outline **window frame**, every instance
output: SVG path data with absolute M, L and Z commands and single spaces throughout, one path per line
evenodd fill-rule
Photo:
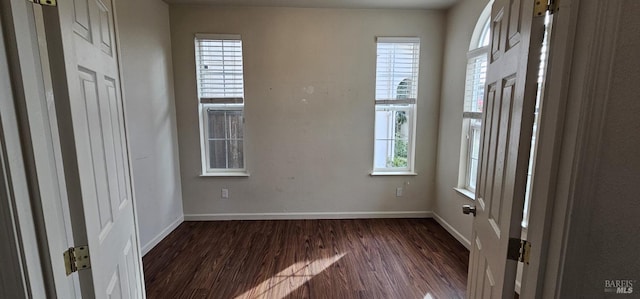
M 376 37 L 376 57 L 378 56 L 378 43 L 417 43 L 418 47 L 416 54 L 416 69 L 415 78 L 408 78 L 414 81 L 415 86 L 411 86 L 411 92 L 415 92 L 415 97 L 400 99 L 374 99 L 374 134 L 372 170 L 370 174 L 374 176 L 405 175 L 418 175 L 415 171 L 415 148 L 417 116 L 417 105 L 419 78 L 420 60 L 420 46 L 421 42 L 419 37 Z M 377 111 L 405 111 L 409 133 L 407 135 L 407 167 L 384 167 L 382 168 L 376 167 L 376 142 L 381 139 L 376 139 L 377 118 Z M 378 91 L 378 59 L 376 58 L 376 62 L 375 90 Z M 395 135 L 394 138 L 389 140 L 395 140 Z
M 376 168 L 375 161 L 375 142 L 379 140 L 375 138 L 375 132 L 374 135 L 374 158 L 372 175 L 416 175 L 414 168 L 415 144 L 415 133 L 416 129 L 415 104 L 398 104 L 400 105 L 392 104 L 375 104 L 375 115 L 379 111 L 402 111 L 406 112 L 410 132 L 407 136 L 407 167 L 394 167 Z M 395 138 L 388 140 L 396 140 Z M 374 130 L 376 129 L 374 124 Z
M 460 186 L 465 190 L 475 194 L 476 186 L 471 186 L 473 152 L 473 145 L 472 126 L 473 120 L 480 120 L 478 131 L 481 135 L 483 112 L 471 111 L 466 110 L 468 106 L 471 106 L 470 99 L 474 96 L 467 94 L 467 91 L 475 89 L 477 87 L 466 85 L 470 82 L 475 82 L 478 75 L 478 69 L 471 70 L 467 69 L 465 84 L 465 89 L 463 115 L 463 143 L 462 150 L 465 154 L 461 162 L 463 164 L 464 174 L 463 182 Z M 487 66 L 488 68 L 488 58 L 489 46 L 484 46 L 473 50 L 468 53 L 468 61 L 467 66 L 477 59 L 485 55 Z M 484 90 L 486 84 L 486 80 L 483 84 L 483 99 L 485 96 L 486 90 Z M 480 157 L 480 153 L 478 153 L 478 161 Z M 477 169 L 476 170 L 476 181 L 477 179 Z M 481 151 L 479 147 L 477 151 Z
M 473 140 L 474 136 L 472 133 L 475 126 L 477 129 L 477 134 L 479 134 L 480 141 L 481 143 L 482 125 L 482 116 L 478 117 L 480 118 L 472 117 L 465 118 L 465 125 L 467 126 L 466 137 L 467 141 L 466 148 L 467 155 L 466 156 L 466 165 L 465 182 L 464 189 L 475 194 L 476 186 L 471 184 L 472 166 L 473 154 Z M 480 156 L 480 152 L 479 150 L 477 161 L 478 159 L 478 163 L 477 167 L 479 167 Z M 473 122 L 475 120 L 479 120 L 479 124 L 474 126 Z M 477 174 L 476 175 L 476 184 L 477 182 Z M 478 170 L 476 169 L 476 174 Z
M 489 2 L 476 23 L 467 55 L 467 69 L 465 74 L 464 95 L 463 101 L 461 147 L 459 174 L 458 186 L 454 189 L 473 200 L 475 199 L 476 186 L 471 185 L 474 148 L 473 145 L 472 124 L 474 120 L 479 120 L 478 134 L 482 135 L 482 130 L 483 112 L 473 111 L 472 103 L 473 93 L 477 86 L 469 86 L 470 82 L 475 82 L 478 75 L 478 69 L 471 69 L 470 66 L 477 64 L 476 60 L 484 56 L 488 68 L 488 61 L 490 42 L 490 14 L 493 0 Z M 481 165 L 479 164 L 481 157 L 482 139 L 478 147 L 478 163 L 475 174 L 476 184 L 478 179 L 477 174 Z M 484 81 L 482 86 L 483 94 L 483 100 L 486 96 L 486 81 Z M 489 41 L 487 45 L 484 41 Z
M 242 45 L 242 40 L 240 35 L 223 34 L 196 34 L 194 40 L 195 63 L 199 122 L 201 161 L 201 172 L 200 176 L 249 176 L 247 168 L 246 142 L 247 138 L 246 133 L 244 95 L 244 63 L 242 62 L 242 80 L 243 84 L 242 97 L 213 97 L 201 98 L 200 75 L 200 65 L 198 48 L 200 40 L 237 40 L 241 42 L 241 50 L 242 61 L 244 60 L 244 49 Z M 242 116 L 242 158 L 242 168 L 210 168 L 209 121 L 208 111 L 211 109 L 217 110 L 240 111 Z M 225 154 L 230 155 L 227 151 Z M 231 140 L 226 138 L 224 140 Z
M 246 141 L 244 133 L 244 105 L 240 104 L 218 104 L 202 103 L 199 105 L 201 122 L 200 124 L 202 132 L 200 136 L 201 141 L 202 159 L 202 176 L 245 176 L 247 175 L 245 147 Z M 210 108 L 214 108 L 217 111 L 242 111 L 243 135 L 242 141 L 243 145 L 243 168 L 211 168 L 210 163 L 209 126 L 209 117 L 208 112 Z M 224 140 L 230 140 L 232 139 L 226 138 Z

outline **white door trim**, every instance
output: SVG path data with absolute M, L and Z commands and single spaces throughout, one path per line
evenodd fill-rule
M 3 181 L 11 183 L 9 201 L 0 203 L 1 222 L 0 227 L 7 236 L 15 236 L 0 251 L 7 258 L 1 274 L 10 273 L 7 277 L 18 280 L 10 282 L 0 275 L 3 285 L 16 286 L 15 290 L 3 289 L 10 298 L 81 298 L 78 274 L 66 275 L 62 258 L 62 250 L 75 245 L 69 217 L 69 206 L 62 167 L 56 110 L 53 97 L 51 71 L 49 64 L 47 41 L 55 43 L 58 36 L 45 35 L 44 14 L 55 13 L 55 8 L 43 8 L 23 0 L 8 0 L 0 3 L 5 39 L 0 35 L 0 58 L 8 57 L 11 68 L 6 74 L 10 76 L 15 90 L 3 88 L 0 94 L 4 97 L 0 100 L 2 129 L 0 140 L 5 147 L 0 148 L 2 171 L 9 170 L 0 174 Z M 135 242 L 139 243 L 135 197 L 132 189 L 132 197 L 135 226 Z M 114 17 L 115 39 L 119 42 L 117 20 Z M 125 140 L 129 153 L 128 132 L 125 126 Z M 9 70 L 5 65 L 8 61 L 0 61 L 3 71 Z M 131 159 L 129 155 L 127 162 L 131 170 Z M 4 40 L 8 41 L 6 54 Z M 139 257 L 141 247 L 136 245 Z M 5 194 L 8 189 L 0 189 Z M 121 67 L 119 71 L 122 78 Z
M 127 158 L 129 173 L 129 183 L 131 194 L 133 209 L 133 213 L 135 228 L 135 240 L 138 244 L 137 249 L 137 254 L 140 258 L 144 257 L 142 247 L 143 245 L 140 240 L 140 233 L 138 217 L 138 211 L 135 186 L 133 178 L 133 162 L 129 130 L 129 126 L 127 110 L 124 108 L 128 107 L 124 84 L 121 81 L 120 88 L 120 98 L 122 99 L 122 103 L 124 118 L 124 140 L 126 144 L 125 146 L 128 153 Z M 121 49 L 120 28 L 118 18 L 118 8 L 117 1 L 113 1 L 112 4 L 114 28 L 114 38 L 116 45 L 115 50 L 117 54 L 119 74 L 121 80 L 125 78 L 122 63 L 122 57 L 123 57 Z M 146 294 L 144 278 L 144 271 L 141 271 L 141 282 L 143 299 L 146 299 Z
M 594 202 L 598 199 L 594 189 L 598 172 L 602 134 L 605 124 L 604 119 L 611 90 L 611 78 L 616 48 L 619 44 L 617 40 L 624 1 L 590 1 L 581 3 L 579 8 L 574 8 L 576 28 L 580 28 L 573 51 L 571 74 L 573 78 L 567 88 L 567 108 L 566 119 L 571 131 L 565 133 L 565 140 L 571 138 L 574 146 L 567 149 L 566 157 L 560 159 L 565 167 L 564 181 L 560 181 L 558 190 L 563 192 L 557 199 L 556 205 L 562 208 L 564 219 L 561 233 L 557 230 L 556 223 L 551 236 L 558 235 L 557 253 L 550 251 L 550 256 L 557 255 L 558 265 L 553 264 L 554 260 L 549 259 L 548 266 L 557 266 L 545 276 L 545 298 L 564 298 L 573 294 L 580 294 L 583 286 L 581 280 L 575 278 L 586 273 L 590 264 L 584 262 L 584 249 L 594 244 L 583 230 L 591 226 L 591 217 L 594 212 Z M 552 290 L 547 284 L 554 286 Z M 561 218 L 554 214 L 554 218 Z M 554 213 L 560 212 L 554 209 Z
M 595 170 L 593 161 L 597 161 L 606 101 L 612 58 L 620 10 L 621 1 L 580 2 L 575 0 L 563 0 L 559 11 L 554 18 L 550 52 L 550 61 L 545 96 L 548 101 L 542 109 L 541 132 L 533 186 L 528 236 L 532 246 L 530 265 L 525 267 L 521 298 L 562 298 L 569 294 L 577 294 L 580 289 L 579 280 L 574 278 L 584 273 L 584 269 L 588 264 L 581 260 L 580 251 L 589 244 L 584 233 L 580 233 L 581 228 L 589 226 L 589 214 L 593 213 L 593 192 L 589 189 Z
M 78 36 L 83 34 L 71 27 L 80 19 L 74 19 L 74 4 L 59 2 L 58 9 L 43 9 L 44 22 L 47 27 L 47 47 L 49 54 L 57 104 L 56 112 L 59 116 L 60 131 L 69 130 L 59 136 L 63 149 L 68 196 L 65 201 L 69 207 L 74 236 L 77 245 L 88 244 L 94 256 L 91 271 L 79 271 L 79 278 L 83 297 L 93 297 L 104 292 L 116 291 L 115 277 L 129 277 L 131 283 L 121 287 L 126 291 L 130 285 L 135 298 L 145 297 L 142 270 L 136 201 L 131 174 L 132 163 L 130 154 L 123 155 L 126 159 L 119 162 L 107 161 L 102 159 L 92 160 L 91 155 L 104 156 L 105 159 L 117 159 L 114 152 L 110 157 L 101 146 L 90 148 L 88 138 L 96 137 L 95 141 L 102 144 L 107 136 L 115 140 L 124 139 L 117 145 L 118 151 L 121 144 L 125 153 L 130 153 L 126 115 L 123 111 L 125 106 L 121 88 L 122 71 L 119 59 L 120 53 L 119 45 L 113 48 L 113 43 L 119 41 L 115 1 L 102 2 L 84 1 L 89 7 L 85 14 L 89 24 L 78 24 L 82 27 L 88 25 L 90 32 L 101 26 L 108 26 L 109 35 L 101 35 L 110 39 L 105 43 L 104 39 L 102 45 L 108 47 L 99 49 L 95 39 L 88 37 L 84 40 Z M 110 116 L 118 115 L 118 119 L 100 116 L 99 123 L 86 123 L 89 112 L 81 108 L 87 104 L 85 96 L 77 81 L 79 61 L 87 67 L 107 71 L 108 75 L 90 78 L 91 84 L 108 84 L 113 77 L 113 88 L 118 95 L 109 93 L 108 89 L 92 87 L 91 95 L 101 98 L 109 98 L 111 105 L 98 107 L 98 113 L 114 113 Z M 116 228 L 112 230 L 110 224 L 96 222 L 97 209 L 87 208 L 84 204 L 97 204 L 91 201 L 98 194 L 102 194 L 102 199 L 120 196 L 119 200 L 124 200 L 118 208 L 110 201 L 109 213 L 122 212 L 126 217 L 113 217 L 111 223 L 120 228 L 131 228 L 130 234 L 125 241 L 118 239 L 102 242 L 96 232 L 100 224 L 102 231 L 110 231 L 109 236 L 118 236 Z M 124 250 L 120 252 L 135 260 L 130 267 L 118 267 L 103 257 L 108 254 L 116 255 L 116 250 Z M 106 168 L 99 178 L 101 190 L 106 186 L 110 192 L 97 191 L 90 178 L 82 176 L 92 170 Z M 80 44 L 76 43 L 76 37 L 89 43 L 81 45 L 92 47 L 106 60 L 94 59 L 90 56 L 97 53 L 79 53 Z M 108 179 L 114 179 L 116 171 L 126 173 L 123 181 L 117 181 L 119 194 L 111 192 L 112 187 L 105 176 L 113 176 Z M 114 137 L 109 133 L 101 137 L 104 127 L 114 131 L 110 124 L 111 121 L 123 122 Z M 106 24 L 96 14 L 106 13 Z M 124 168 L 118 168 L 110 162 L 123 164 Z M 135 276 L 127 276 L 128 271 L 133 269 Z M 92 105 L 97 103 L 95 97 L 90 100 Z M 105 112 L 105 109 L 117 109 L 118 111 Z M 128 261 L 118 260 L 120 266 Z M 109 279 L 105 279 L 105 275 L 112 275 Z M 101 248 L 104 255 L 99 257 Z M 105 162 L 96 164 L 96 160 Z M 95 114 L 96 110 L 89 111 Z
M 0 142 L 0 237 L 3 241 L 0 245 L 0 254 L 3 258 L 3 266 L 0 270 L 0 297 L 7 298 L 28 298 L 30 289 L 27 279 L 26 266 L 23 262 L 24 253 L 20 245 L 19 222 L 14 209 L 17 196 L 23 195 L 26 189 L 26 177 L 11 169 L 9 162 L 17 157 L 7 156 L 11 151 L 20 153 L 20 149 L 14 145 L 19 145 L 17 129 L 17 125 L 13 103 L 14 97 L 12 92 L 4 41 L 3 30 L 3 24 L 0 23 Z M 21 158 L 17 162 L 22 164 Z
M 566 88 L 569 84 L 574 42 L 577 5 L 576 1 L 566 0 L 561 2 L 561 9 L 553 14 L 553 18 L 550 39 L 549 59 L 540 110 L 540 116 L 538 142 L 532 186 L 531 205 L 529 212 L 529 225 L 527 229 L 527 239 L 532 245 L 529 265 L 523 265 L 523 279 L 520 294 L 521 298 L 551 298 L 546 291 L 543 297 L 543 289 L 555 290 L 556 284 L 554 278 L 558 267 L 562 262 L 560 242 L 565 223 L 566 206 L 562 206 L 558 181 L 566 178 L 566 165 L 561 165 L 559 161 L 562 151 L 566 151 L 573 146 L 567 135 L 571 135 L 571 128 L 566 128 L 569 124 L 565 114 L 566 110 L 568 89 Z
M 45 236 L 39 210 L 40 206 L 37 197 L 33 194 L 34 180 L 27 168 L 31 162 L 30 152 L 30 146 L 24 141 L 30 139 L 23 108 L 27 100 L 31 98 L 37 90 L 30 89 L 31 85 L 38 74 L 34 72 L 38 63 L 30 43 L 34 41 L 31 4 L 18 0 L 0 1 L 3 30 L 0 45 L 1 65 L 3 86 L 10 77 L 11 84 L 2 88 L 2 98 L 0 102 L 0 116 L 2 130 L 1 134 L 3 161 L 3 179 L 6 184 L 7 201 L 1 203 L 4 215 L 1 225 L 10 230 L 8 245 L 14 252 L 8 256 L 9 262 L 3 265 L 3 271 L 14 271 L 13 275 L 22 282 L 7 286 L 16 298 L 46 298 L 55 295 L 55 288 L 45 274 L 47 270 L 47 258 L 41 254 L 41 241 Z M 19 261 L 11 260 L 10 256 L 19 257 Z

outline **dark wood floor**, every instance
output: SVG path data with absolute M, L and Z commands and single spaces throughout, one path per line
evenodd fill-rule
M 143 258 L 148 298 L 353 298 L 465 298 L 469 252 L 432 219 L 373 219 L 369 220 L 322 220 L 186 222 L 181 225 Z

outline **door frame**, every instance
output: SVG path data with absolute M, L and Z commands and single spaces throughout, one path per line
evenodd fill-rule
M 36 178 L 33 174 L 33 147 L 29 130 L 29 122 L 25 110 L 27 102 L 37 102 L 42 90 L 38 86 L 41 74 L 35 41 L 35 28 L 31 6 L 28 2 L 16 0 L 0 1 L 2 28 L 0 47 L 3 85 L 10 81 L 8 88 L 3 88 L 0 115 L 2 122 L 2 129 L 0 136 L 3 148 L 3 179 L 7 184 L 2 195 L 9 195 L 2 202 L 7 218 L 3 218 L 0 225 L 14 233 L 9 242 L 14 251 L 8 256 L 13 257 L 3 270 L 21 278 L 21 283 L 9 286 L 16 298 L 43 298 L 55 295 L 56 287 L 50 276 L 50 262 L 45 245 L 47 236 L 42 216 L 42 210 Z
M 599 1 L 595 3 L 582 3 L 578 0 L 561 0 L 559 11 L 555 12 L 551 32 L 549 61 L 543 99 L 551 99 L 542 103 L 538 151 L 535 161 L 529 224 L 527 236 L 532 245 L 529 265 L 524 265 L 520 298 L 561 298 L 563 293 L 576 293 L 578 286 L 568 283 L 567 279 L 581 274 L 580 263 L 572 262 L 572 257 L 588 244 L 580 233 L 575 233 L 576 228 L 585 227 L 590 223 L 587 216 L 593 211 L 590 207 L 591 196 L 584 196 L 584 182 L 593 177 L 593 168 L 588 161 L 594 158 L 599 143 L 597 139 L 602 125 L 598 120 L 604 110 L 594 98 L 598 87 L 602 92 L 605 87 L 595 83 L 607 80 L 612 43 L 608 38 L 614 35 L 615 7 L 620 1 Z M 578 30 L 578 23 L 588 19 L 589 27 Z
M 559 101 L 557 114 L 549 116 L 560 125 L 548 124 L 554 138 L 548 137 L 547 156 L 536 160 L 544 163 L 546 159 L 555 159 L 547 164 L 555 166 L 545 181 L 549 181 L 549 188 L 535 195 L 538 190 L 534 183 L 533 195 L 540 201 L 532 200 L 531 215 L 537 222 L 545 224 L 536 227 L 532 242 L 538 242 L 542 245 L 536 251 L 532 243 L 532 261 L 529 269 L 538 276 L 525 281 L 536 287 L 523 288 L 522 298 L 560 298 L 569 294 L 578 294 L 581 289 L 580 281 L 574 278 L 585 273 L 584 248 L 591 246 L 588 237 L 579 230 L 590 226 L 590 215 L 595 212 L 592 204 L 596 199 L 590 189 L 597 174 L 593 161 L 598 161 L 601 133 L 604 126 L 603 117 L 606 110 L 606 100 L 609 90 L 610 75 L 613 69 L 612 61 L 615 56 L 615 41 L 622 1 L 590 1 L 562 0 L 557 22 L 555 45 L 551 49 L 556 52 L 549 58 L 562 62 L 550 67 L 550 81 L 545 96 Z
M 8 265 L 12 267 L 9 273 L 21 273 L 24 278 L 24 298 L 82 298 L 79 278 L 77 272 L 67 277 L 62 256 L 63 251 L 78 244 L 74 243 L 73 228 L 69 218 L 70 204 L 66 192 L 60 152 L 60 141 L 58 133 L 47 42 L 56 42 L 61 38 L 45 32 L 45 15 L 57 14 L 56 8 L 36 5 L 24 0 L 2 0 L 0 4 L 4 32 L 7 45 L 0 42 L 0 55 L 6 46 L 16 109 L 5 109 L 5 102 L 0 102 L 0 120 L 5 118 L 15 122 L 15 126 L 2 128 L 0 140 L 9 146 L 15 147 L 11 162 L 21 168 L 13 171 L 22 171 L 15 176 L 14 193 L 22 192 L 18 196 L 10 197 L 9 202 L 19 213 L 15 224 L 16 238 L 11 244 L 19 247 L 20 263 Z M 130 175 L 130 182 L 138 256 L 142 257 L 140 245 L 137 210 L 133 180 Z M 115 0 L 113 4 L 115 50 L 120 58 L 121 52 Z M 131 152 L 125 112 L 125 123 L 124 134 L 127 151 Z M 121 89 L 122 105 L 126 106 L 124 94 Z M 126 161 L 132 170 L 131 155 Z M 122 77 L 122 68 L 119 61 L 119 72 Z M 144 294 L 144 279 L 140 286 Z M 12 110 L 17 112 L 5 117 Z M 29 197 L 29 201 L 17 199 Z M 0 229 L 6 224 L 0 221 Z M 15 159 L 16 154 L 21 154 L 19 159 Z
M 554 292 L 560 286 L 556 280 L 559 270 L 564 263 L 564 232 L 569 223 L 567 197 L 561 190 L 571 171 L 571 165 L 561 161 L 572 161 L 576 146 L 567 140 L 575 140 L 576 134 L 571 128 L 573 120 L 567 117 L 568 87 L 572 77 L 571 70 L 573 59 L 574 38 L 576 34 L 577 13 L 579 1 L 562 0 L 559 8 L 552 16 L 548 61 L 540 110 L 536 155 L 534 159 L 533 176 L 527 233 L 527 240 L 531 243 L 530 264 L 523 264 L 523 272 L 520 298 L 555 298 Z
M 596 68 L 598 57 L 590 43 L 601 42 L 594 31 L 582 37 L 583 40 L 576 40 L 578 20 L 595 19 L 600 23 L 604 23 L 594 10 L 583 12 L 580 8 L 580 0 L 562 0 L 558 9 L 553 15 L 547 68 L 540 111 L 538 146 L 535 159 L 529 214 L 529 225 L 527 229 L 527 240 L 531 243 L 530 264 L 524 264 L 520 298 L 561 298 L 561 288 L 572 288 L 563 285 L 568 257 L 566 250 L 569 242 L 569 227 L 574 226 L 587 225 L 587 221 L 570 217 L 573 212 L 582 215 L 590 212 L 574 207 L 575 184 L 578 177 L 584 152 L 592 149 L 582 149 L 587 145 L 586 129 L 579 126 L 588 121 L 592 107 L 588 101 L 583 98 L 583 92 L 591 87 L 590 82 L 596 79 L 596 72 L 586 74 L 576 70 L 575 64 L 587 64 L 586 70 L 592 70 Z M 574 51 L 576 45 L 580 46 L 585 51 Z M 584 242 L 580 244 L 571 247 L 584 246 Z
M 133 283 L 139 288 L 142 298 L 146 298 L 142 265 L 142 255 L 138 222 L 137 203 L 133 178 L 133 164 L 130 145 L 126 108 L 126 99 L 122 85 L 123 71 L 122 66 L 118 16 L 117 0 L 108 0 L 111 4 L 111 9 L 113 21 L 113 40 L 116 44 L 114 50 L 117 57 L 117 72 L 120 79 L 118 79 L 120 85 L 118 93 L 122 107 L 123 137 L 127 156 L 126 161 L 128 172 L 128 177 L 129 197 L 131 201 L 133 217 L 133 231 L 135 242 L 133 246 L 139 260 L 136 266 L 140 265 L 140 274 Z M 47 70 L 51 75 L 54 83 L 67 84 L 67 74 L 69 65 L 63 59 L 74 59 L 74 51 L 69 52 L 63 42 L 69 36 L 61 36 L 65 34 L 73 35 L 73 32 L 64 32 L 61 28 L 65 20 L 61 19 L 65 12 L 59 12 L 57 8 L 43 6 L 40 14 L 36 14 L 36 19 L 46 24 L 46 50 L 51 59 L 51 68 Z M 89 242 L 84 219 L 77 221 L 71 221 L 72 233 L 76 241 L 75 246 L 85 245 Z M 95 293 L 93 275 L 88 271 L 78 272 L 81 287 L 80 292 L 90 292 L 82 295 L 93 297 Z M 69 207 L 70 213 L 85 213 L 83 199 L 80 194 L 64 198 L 64 205 Z M 69 109 L 69 90 L 63 89 L 54 93 L 62 97 L 61 101 L 67 101 L 55 112 L 62 117 L 72 117 Z M 71 144 L 74 148 L 68 152 L 73 160 L 72 165 L 76 163 L 76 148 L 73 140 L 75 136 L 67 140 L 59 140 L 67 146 Z M 61 121 L 58 125 L 72 129 L 70 121 L 65 122 Z M 74 176 L 78 176 L 76 165 L 71 168 Z
M 28 298 L 33 295 L 45 295 L 44 281 L 39 264 L 27 263 L 32 258 L 39 259 L 38 252 L 28 248 L 36 243 L 36 233 L 32 223 L 31 203 L 27 200 L 18 200 L 22 198 L 29 198 L 29 192 L 20 137 L 20 129 L 15 105 L 16 99 L 14 95 L 8 59 L 8 45 L 5 45 L 5 39 L 12 43 L 11 23 L 4 20 L 10 20 L 11 14 L 9 7 L 3 3 L 0 10 L 4 13 L 0 16 L 0 235 L 5 242 L 0 247 L 0 253 L 3 258 L 3 266 L 0 270 L 0 283 L 3 287 L 0 296 L 6 296 L 12 298 Z

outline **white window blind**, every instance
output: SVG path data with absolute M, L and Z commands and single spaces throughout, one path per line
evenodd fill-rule
M 377 37 L 375 108 L 375 133 L 373 174 L 389 173 L 406 174 L 413 173 L 414 142 L 415 136 L 415 115 L 418 79 L 420 43 L 419 38 L 386 37 Z
M 420 42 L 419 38 L 390 38 L 378 37 L 377 42 L 376 86 L 375 98 L 377 104 L 414 104 L 417 97 L 417 93 L 419 62 Z
M 464 117 L 480 119 L 483 108 L 483 103 L 487 66 L 487 48 L 480 48 L 469 53 L 467 68 L 467 75 L 465 84 Z
M 196 68 L 198 95 L 200 104 L 201 132 L 202 174 L 207 175 L 225 176 L 230 175 L 246 175 L 244 148 L 244 90 L 242 42 L 239 35 L 197 34 L 195 40 Z
M 244 95 L 243 65 L 242 50 L 242 42 L 239 36 L 217 36 L 196 36 L 195 40 L 198 92 L 201 103 L 243 103 Z
M 466 54 L 468 59 L 464 89 L 463 124 L 463 135 L 466 141 L 462 143 L 461 156 L 461 169 L 464 173 L 464 182 L 459 182 L 459 186 L 471 192 L 475 192 L 475 188 L 477 181 L 477 174 L 479 165 L 483 106 L 484 106 L 485 86 L 488 62 L 488 54 L 490 38 L 490 21 L 488 13 L 483 23 L 479 20 L 474 31 L 474 35 L 470 44 L 470 51 Z
M 465 124 L 466 144 L 467 151 L 466 156 L 466 160 L 465 189 L 475 193 L 479 159 L 481 128 L 482 116 L 484 101 L 485 86 L 488 60 L 487 59 L 488 46 L 469 51 L 468 57 L 467 72 L 465 87 L 464 109 L 463 114 Z

